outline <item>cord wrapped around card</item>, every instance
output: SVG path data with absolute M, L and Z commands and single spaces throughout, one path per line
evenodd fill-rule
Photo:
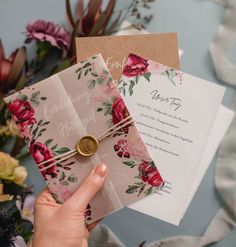
M 99 192 L 87 207 L 86 216 L 87 223 L 91 223 L 120 208 L 128 205 L 150 194 L 163 185 L 163 181 L 142 140 L 127 108 L 121 97 L 101 55 L 96 55 L 19 92 L 5 98 L 8 108 L 17 124 L 42 175 L 47 183 L 52 194 L 58 202 L 62 203 L 71 196 L 92 168 L 98 163 L 105 163 L 109 170 L 109 175 L 103 190 Z M 150 183 L 150 178 L 156 178 L 155 183 Z

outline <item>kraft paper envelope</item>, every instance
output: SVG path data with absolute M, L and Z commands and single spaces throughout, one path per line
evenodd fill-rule
M 144 57 L 148 57 L 149 59 L 158 60 L 160 63 L 165 64 L 173 68 L 179 69 L 179 57 L 178 50 L 177 33 L 162 33 L 160 34 L 146 34 L 136 35 L 114 36 L 90 37 L 76 38 L 76 43 L 77 61 L 82 60 L 94 54 L 101 53 L 112 76 L 114 80 L 119 81 L 120 77 L 121 77 L 123 68 L 129 54 L 133 52 L 133 53 L 137 53 Z

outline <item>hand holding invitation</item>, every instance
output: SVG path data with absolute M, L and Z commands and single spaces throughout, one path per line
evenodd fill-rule
M 96 164 L 103 163 L 107 165 L 109 170 L 109 176 L 103 190 L 99 192 L 87 207 L 86 216 L 87 222 L 91 223 L 120 208 L 130 204 L 150 194 L 162 185 L 163 181 L 142 140 L 125 105 L 111 76 L 101 56 L 97 55 L 92 57 L 15 94 L 5 98 L 9 109 L 28 145 L 29 149 L 37 164 L 54 197 L 58 202 L 62 203 L 72 195 L 83 179 Z

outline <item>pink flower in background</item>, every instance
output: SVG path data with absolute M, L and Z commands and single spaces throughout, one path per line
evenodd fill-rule
M 38 164 L 42 162 L 50 159 L 53 157 L 53 153 L 45 144 L 38 142 L 32 142 L 30 145 L 30 151 L 36 163 Z M 56 177 L 57 175 L 57 169 L 56 165 L 55 165 L 41 172 L 44 178 L 46 179 L 46 175 L 50 175 L 52 177 Z M 43 166 L 39 166 L 39 169 L 41 169 L 45 167 L 42 165 Z M 49 165 L 54 161 L 52 161 L 47 164 Z
M 163 181 L 158 171 L 153 162 L 154 161 L 148 162 L 144 161 L 144 162 L 140 164 L 138 168 L 140 173 L 140 177 L 143 181 L 148 183 L 152 186 L 154 187 L 158 187 L 163 184 Z
M 29 125 L 33 124 L 37 122 L 34 116 L 35 112 L 33 108 L 29 102 L 28 101 L 24 101 L 19 99 L 16 99 L 14 100 L 8 104 L 8 108 L 11 113 L 13 116 L 14 120 L 15 120 L 24 136 L 27 136 L 27 132 L 26 130 L 28 125 Z
M 38 20 L 36 21 L 28 24 L 26 28 L 27 31 L 26 36 L 26 41 L 24 42 L 28 43 L 34 40 L 42 42 L 49 42 L 52 46 L 56 47 L 61 50 L 62 50 L 64 56 L 66 55 L 66 51 L 69 49 L 71 40 L 71 36 L 69 32 L 61 26 L 57 25 L 52 22 L 47 22 L 43 20 Z
M 21 198 L 16 200 L 16 205 L 20 212 L 23 219 L 31 221 L 33 224 L 34 222 L 34 213 L 35 197 L 31 194 L 27 196 L 26 197 L 23 202 L 22 202 Z
M 163 65 L 153 61 L 149 60 L 148 63 L 149 63 L 148 67 L 148 71 L 151 73 L 156 74 L 161 74 L 167 70 L 169 68 L 165 65 Z
M 27 246 L 24 239 L 21 235 L 16 235 L 18 236 L 14 237 L 13 241 L 14 243 L 14 247 L 27 247 Z
M 116 98 L 112 105 L 112 120 L 114 124 L 116 124 L 122 120 L 129 116 L 129 113 L 123 100 L 121 97 L 117 97 L 119 98 Z
M 129 126 L 129 131 L 127 135 L 127 152 L 129 152 L 131 156 L 137 159 L 150 160 L 152 160 L 151 159 L 141 138 L 139 134 L 138 133 L 137 129 L 135 127 L 131 126 L 130 128 Z
M 128 60 L 123 71 L 123 75 L 127 76 L 128 77 L 138 76 L 143 74 L 147 72 L 148 64 L 148 60 L 134 54 L 130 54 L 128 58 Z
M 101 85 L 101 87 L 103 91 L 104 94 L 111 97 L 113 96 L 117 96 L 117 97 L 119 96 L 119 92 L 118 92 L 116 83 L 113 80 L 113 82 L 109 84 L 105 83 Z

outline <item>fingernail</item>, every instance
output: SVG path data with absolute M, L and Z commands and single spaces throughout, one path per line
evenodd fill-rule
M 107 166 L 103 164 L 99 164 L 101 165 L 97 165 L 94 170 L 94 173 L 101 177 L 102 178 L 106 175 L 107 171 Z

